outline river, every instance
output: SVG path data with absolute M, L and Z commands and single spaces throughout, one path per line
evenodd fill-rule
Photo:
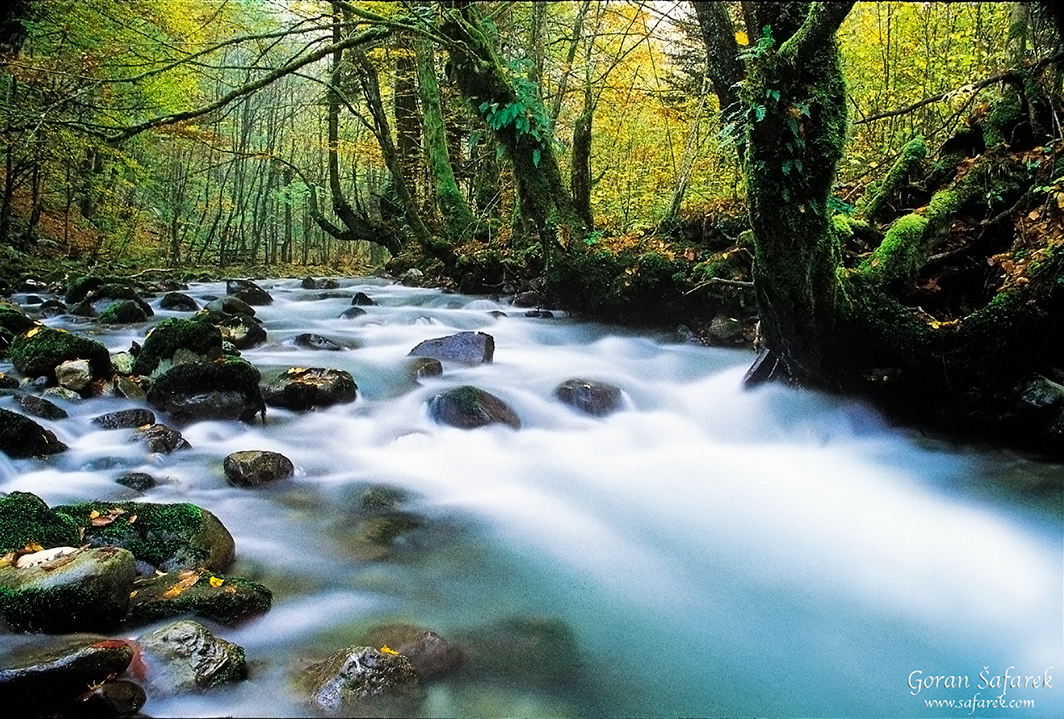
M 409 288 L 374 279 L 347 279 L 336 298 L 301 288 L 298 280 L 259 282 L 276 300 L 257 311 L 269 335 L 267 344 L 242 353 L 268 377 L 291 366 L 349 370 L 360 387 L 356 403 L 300 414 L 270 407 L 265 425 L 207 421 L 180 428 L 193 449 L 153 456 L 122 432 L 98 430 L 87 419 L 134 403 L 110 398 L 65 405 L 72 418 L 46 423 L 71 449 L 46 461 L 0 459 L 0 492 L 32 491 L 51 504 L 90 499 L 129 499 L 132 492 L 113 480 L 126 471 L 148 471 L 161 483 L 136 498 L 153 502 L 193 502 L 213 511 L 236 537 L 238 560 L 231 573 L 256 579 L 275 591 L 272 612 L 236 628 L 205 623 L 246 650 L 252 674 L 243 685 L 180 698 L 149 698 L 148 716 L 293 716 L 307 713 L 287 681 L 292 667 L 353 643 L 369 626 L 400 621 L 428 627 L 447 637 L 474 636 L 515 617 L 569 630 L 573 647 L 558 649 L 566 680 L 469 673 L 430 683 L 424 710 L 428 716 L 665 716 L 892 717 L 969 716 L 959 702 L 975 702 L 972 716 L 1055 717 L 1064 713 L 1061 468 L 1003 452 L 951 446 L 887 424 L 873 410 L 851 401 L 775 386 L 745 392 L 739 384 L 752 354 L 679 343 L 675 339 L 567 318 L 531 318 L 487 299 Z M 352 548 L 351 514 L 370 485 L 400 490 L 422 527 L 402 537 L 388 557 L 364 557 Z M 495 361 L 413 383 L 403 370 L 405 356 L 419 341 L 467 330 L 483 331 L 495 337 Z M 471 383 L 507 401 L 523 425 L 464 430 L 434 424 L 425 403 L 444 388 Z M 297 474 L 279 484 L 255 489 L 230 487 L 221 469 L 224 456 L 245 449 L 274 449 L 293 460 Z M 604 419 L 580 415 L 551 396 L 558 383 L 578 376 L 622 387 L 626 407 Z M 101 328 L 63 315 L 46 323 L 86 334 L 119 352 L 142 340 L 148 326 Z M 350 347 L 340 353 L 301 349 L 291 339 L 309 331 Z M 378 302 L 357 319 L 338 319 L 356 290 Z M 188 290 L 196 299 L 225 295 L 224 283 L 203 283 Z M 155 319 L 184 314 L 157 310 Z

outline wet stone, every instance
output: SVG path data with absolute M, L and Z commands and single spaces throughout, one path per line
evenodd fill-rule
M 109 717 L 123 717 L 133 714 L 143 707 L 147 700 L 146 691 L 139 685 L 129 680 L 108 678 L 101 682 L 91 684 L 89 689 L 63 708 L 61 714 L 66 719 L 105 719 Z
M 159 305 L 160 309 L 173 311 L 194 312 L 199 311 L 199 305 L 193 298 L 183 293 L 177 292 L 170 292 L 163 296 Z
M 116 478 L 116 483 L 134 490 L 142 492 L 157 486 L 157 481 L 149 474 L 141 472 L 129 472 Z
M 228 296 L 208 302 L 204 308 L 210 311 L 221 312 L 228 315 L 243 314 L 254 317 L 257 311 L 249 304 L 234 296 Z
M 248 676 L 244 650 L 236 644 L 218 638 L 207 628 L 195 622 L 186 620 L 165 626 L 138 639 L 151 688 L 161 696 L 206 689 L 242 681 Z
M 0 451 L 15 459 L 49 455 L 65 451 L 68 447 L 58 439 L 55 434 L 23 415 L 0 408 Z
M 254 487 L 279 480 L 290 478 L 294 472 L 294 465 L 288 458 L 276 452 L 257 450 L 249 450 L 232 453 L 224 459 L 224 473 L 231 484 L 242 487 Z
M 248 280 L 228 280 L 226 284 L 226 289 L 227 295 L 233 295 L 247 304 L 255 306 L 267 305 L 272 303 L 273 299 L 268 292 L 253 282 Z
M 314 408 L 352 402 L 357 398 L 357 386 L 351 374 L 343 370 L 319 368 L 291 368 L 263 389 L 262 396 L 266 404 L 298 411 L 304 411 Z
M 191 449 L 191 445 L 183 437 L 180 432 L 161 424 L 156 423 L 143 427 L 138 427 L 135 437 L 145 442 L 149 451 L 153 453 L 168 454 L 178 450 Z
M 345 347 L 329 339 L 319 335 L 311 333 L 303 333 L 295 337 L 293 341 L 297 346 L 312 350 L 335 351 L 343 351 Z
M 495 347 L 494 338 L 490 335 L 480 332 L 463 332 L 450 336 L 426 340 L 418 344 L 408 355 L 412 356 L 436 358 L 442 362 L 451 362 L 467 365 L 475 365 L 492 362 Z
M 92 369 L 89 362 L 81 359 L 65 361 L 55 367 L 55 373 L 58 384 L 62 387 L 80 393 L 91 381 L 93 377 Z
M 460 668 L 465 660 L 461 650 L 434 631 L 414 625 L 401 623 L 374 627 L 362 638 L 365 644 L 377 647 L 387 647 L 408 658 L 421 679 L 425 681 L 452 674 Z
M 360 307 L 352 306 L 343 311 L 339 316 L 341 319 L 352 319 L 367 315 L 366 311 Z
M 355 306 L 375 306 L 378 304 L 364 292 L 359 291 L 353 296 L 351 304 Z
M 68 417 L 68 413 L 63 409 L 48 400 L 32 395 L 19 393 L 14 396 L 14 402 L 26 412 L 31 415 L 44 419 L 53 421 L 63 419 Z
M 408 659 L 396 653 L 384 652 L 372 647 L 353 646 L 338 652 L 325 661 L 307 668 L 299 682 L 307 693 L 309 703 L 315 711 L 332 716 L 363 717 L 399 717 L 415 715 L 424 699 L 424 693 L 415 670 Z
M 427 357 L 421 357 L 408 361 L 407 366 L 407 373 L 410 378 L 416 380 L 442 375 L 443 371 L 442 363 L 438 359 Z
M 234 624 L 254 616 L 262 615 L 271 609 L 272 593 L 263 585 L 246 579 L 221 575 L 202 569 L 177 571 L 143 578 L 136 581 L 131 599 L 127 621 L 135 623 L 144 623 L 187 614 L 194 614 L 224 624 Z
M 619 388 L 603 382 L 581 379 L 570 379 L 559 385 L 554 391 L 554 396 L 567 405 L 586 414 L 594 416 L 605 416 L 621 408 L 622 394 Z
M 109 413 L 95 417 L 90 421 L 95 425 L 107 429 L 130 429 L 155 424 L 155 416 L 152 411 L 138 408 L 133 408 Z
M 448 390 L 437 395 L 429 401 L 429 415 L 437 422 L 464 429 L 473 429 L 497 423 L 505 424 L 515 429 L 520 428 L 520 420 L 511 408 L 501 399 L 481 389 L 467 385 Z

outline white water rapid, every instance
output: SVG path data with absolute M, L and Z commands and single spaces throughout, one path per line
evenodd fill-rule
M 871 410 L 847 401 L 771 386 L 744 392 L 739 381 L 753 356 L 565 318 L 532 318 L 488 300 L 363 280 L 343 280 L 340 297 L 325 299 L 294 281 L 259 282 L 276 300 L 257 311 L 270 337 L 266 345 L 242 352 L 267 378 L 288 366 L 348 369 L 360 387 L 356 403 L 300 414 L 270 407 L 265 425 L 205 421 L 180 428 L 193 449 L 156 457 L 121 431 L 100 431 L 89 418 L 135 405 L 123 399 L 64 404 L 71 418 L 44 424 L 71 448 L 45 461 L 0 459 L 0 492 L 31 491 L 51 504 L 92 499 L 130 499 L 135 494 L 113 480 L 127 471 L 146 471 L 161 481 L 138 501 L 195 503 L 215 512 L 236 538 L 238 559 L 231 573 L 260 581 L 275 592 L 272 612 L 236 628 L 204 623 L 246 650 L 252 676 L 238 687 L 167 699 L 151 697 L 143 712 L 151 716 L 293 716 L 307 713 L 288 683 L 292 665 L 326 657 L 374 625 L 404 620 L 458 638 L 510 617 L 536 617 L 562 622 L 573 634 L 575 653 L 558 659 L 570 676 L 564 683 L 465 675 L 429 683 L 424 712 L 430 716 L 1058 717 L 1064 714 L 1064 626 L 1062 622 L 1062 524 L 1059 466 L 1027 461 L 1007 453 L 952 448 L 888 426 Z M 370 484 L 403 489 L 424 527 L 400 539 L 392 557 L 366 560 L 352 550 L 347 516 Z M 481 330 L 495 337 L 495 362 L 412 383 L 402 371 L 406 354 L 420 341 L 466 330 Z M 436 425 L 425 403 L 444 388 L 473 383 L 508 402 L 523 424 L 466 430 Z M 225 455 L 242 449 L 274 449 L 293 460 L 297 475 L 273 486 L 251 489 L 229 486 L 221 469 Z M 580 415 L 551 396 L 555 386 L 570 378 L 599 379 L 624 389 L 626 408 L 603 419 Z M 46 323 L 84 333 L 119 352 L 142 340 L 149 325 L 105 330 L 64 316 Z M 353 348 L 338 352 L 302 350 L 291 339 L 309 331 Z M 359 289 L 378 302 L 357 319 L 337 319 Z M 224 283 L 192 285 L 195 298 L 225 295 Z M 21 411 L 5 396 L 0 406 Z

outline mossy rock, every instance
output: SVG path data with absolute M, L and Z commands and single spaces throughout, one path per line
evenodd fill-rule
M 140 304 L 132 300 L 124 299 L 111 304 L 101 312 L 98 318 L 98 322 L 105 325 L 134 324 L 147 321 L 149 315 Z
M 136 309 L 125 308 L 118 311 L 127 316 L 138 309 L 144 315 L 145 319 L 154 315 L 154 311 L 150 305 L 142 299 L 135 289 L 124 283 L 107 283 L 92 290 L 86 296 L 71 312 L 76 315 L 90 317 L 98 316 L 102 318 L 106 315 L 111 319 L 115 317 L 115 313 L 107 314 L 115 305 L 131 303 L 135 305 Z
M 109 376 L 112 372 L 110 353 L 103 344 L 60 329 L 55 329 L 39 325 L 13 339 L 10 349 L 10 358 L 16 369 L 24 376 L 31 378 L 44 376 L 54 380 L 56 367 L 66 361 L 80 359 L 89 361 L 95 379 Z
M 15 337 L 33 327 L 36 322 L 25 314 L 20 307 L 6 303 L 0 301 L 0 356 L 5 355 L 9 346 Z
M 153 407 L 168 414 L 178 422 L 233 419 L 250 422 L 260 413 L 265 414 L 265 406 L 259 384 L 261 376 L 257 368 L 243 360 L 227 356 L 214 361 L 174 366 L 154 381 L 147 395 L 147 401 Z
M 179 349 L 197 355 L 207 360 L 213 360 L 222 356 L 222 333 L 210 323 L 198 319 L 168 318 L 158 323 L 148 334 L 133 366 L 133 373 L 146 376 L 156 370 L 162 360 L 172 360 Z
M 357 399 L 357 385 L 352 375 L 348 371 L 322 368 L 290 368 L 262 390 L 264 401 L 271 406 L 281 407 L 296 411 L 305 411 L 317 407 L 324 407 L 353 402 Z
M 272 593 L 263 585 L 246 579 L 219 575 L 206 569 L 177 571 L 137 580 L 130 603 L 128 621 L 140 623 L 187 614 L 195 614 L 223 624 L 232 624 L 268 612 L 272 603 Z
M 32 493 L 16 491 L 8 494 L 0 499 L 0 555 L 22 549 L 32 542 L 46 548 L 62 546 L 80 546 L 79 524 L 72 518 L 65 514 L 58 513 L 48 507 L 44 501 Z
M 503 400 L 481 389 L 468 385 L 451 389 L 441 393 L 432 398 L 429 403 L 429 413 L 437 422 L 464 429 L 473 429 L 497 423 L 505 424 L 515 429 L 519 429 L 521 424 L 517 415 Z
M 0 409 L 0 451 L 15 459 L 45 456 L 65 451 L 68 447 L 56 437 L 54 433 L 25 416 L 8 410 Z
M 224 571 L 232 562 L 235 555 L 235 546 L 232 536 L 216 516 L 207 510 L 188 503 L 167 504 L 94 501 L 54 507 L 54 512 L 69 517 L 84 533 L 84 542 L 96 547 L 115 546 L 130 550 L 137 559 L 165 572 L 203 568 L 213 571 Z
M 77 277 L 68 285 L 64 299 L 67 304 L 71 304 L 80 302 L 85 299 L 88 294 L 94 290 L 106 284 L 114 278 L 106 278 L 92 275 Z
M 135 575 L 135 560 L 131 553 L 120 548 L 105 547 L 92 549 L 72 549 L 65 555 L 28 568 L 9 566 L 0 568 L 0 614 L 15 630 L 54 633 L 100 630 L 114 625 L 125 615 Z

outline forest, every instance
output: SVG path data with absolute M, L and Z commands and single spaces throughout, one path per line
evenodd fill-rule
M 1031 441 L 1044 451 L 1064 450 L 1064 340 L 1059 339 L 1061 210 L 1060 19 L 1043 3 L 347 2 L 228 0 L 29 0 L 7 4 L 2 25 L 0 269 L 12 287 L 28 279 L 62 283 L 84 273 L 178 278 L 382 274 L 448 290 L 502 296 L 610 322 L 677 327 L 706 343 L 754 347 L 761 352 L 746 382 L 772 380 L 865 396 L 906 418 Z

